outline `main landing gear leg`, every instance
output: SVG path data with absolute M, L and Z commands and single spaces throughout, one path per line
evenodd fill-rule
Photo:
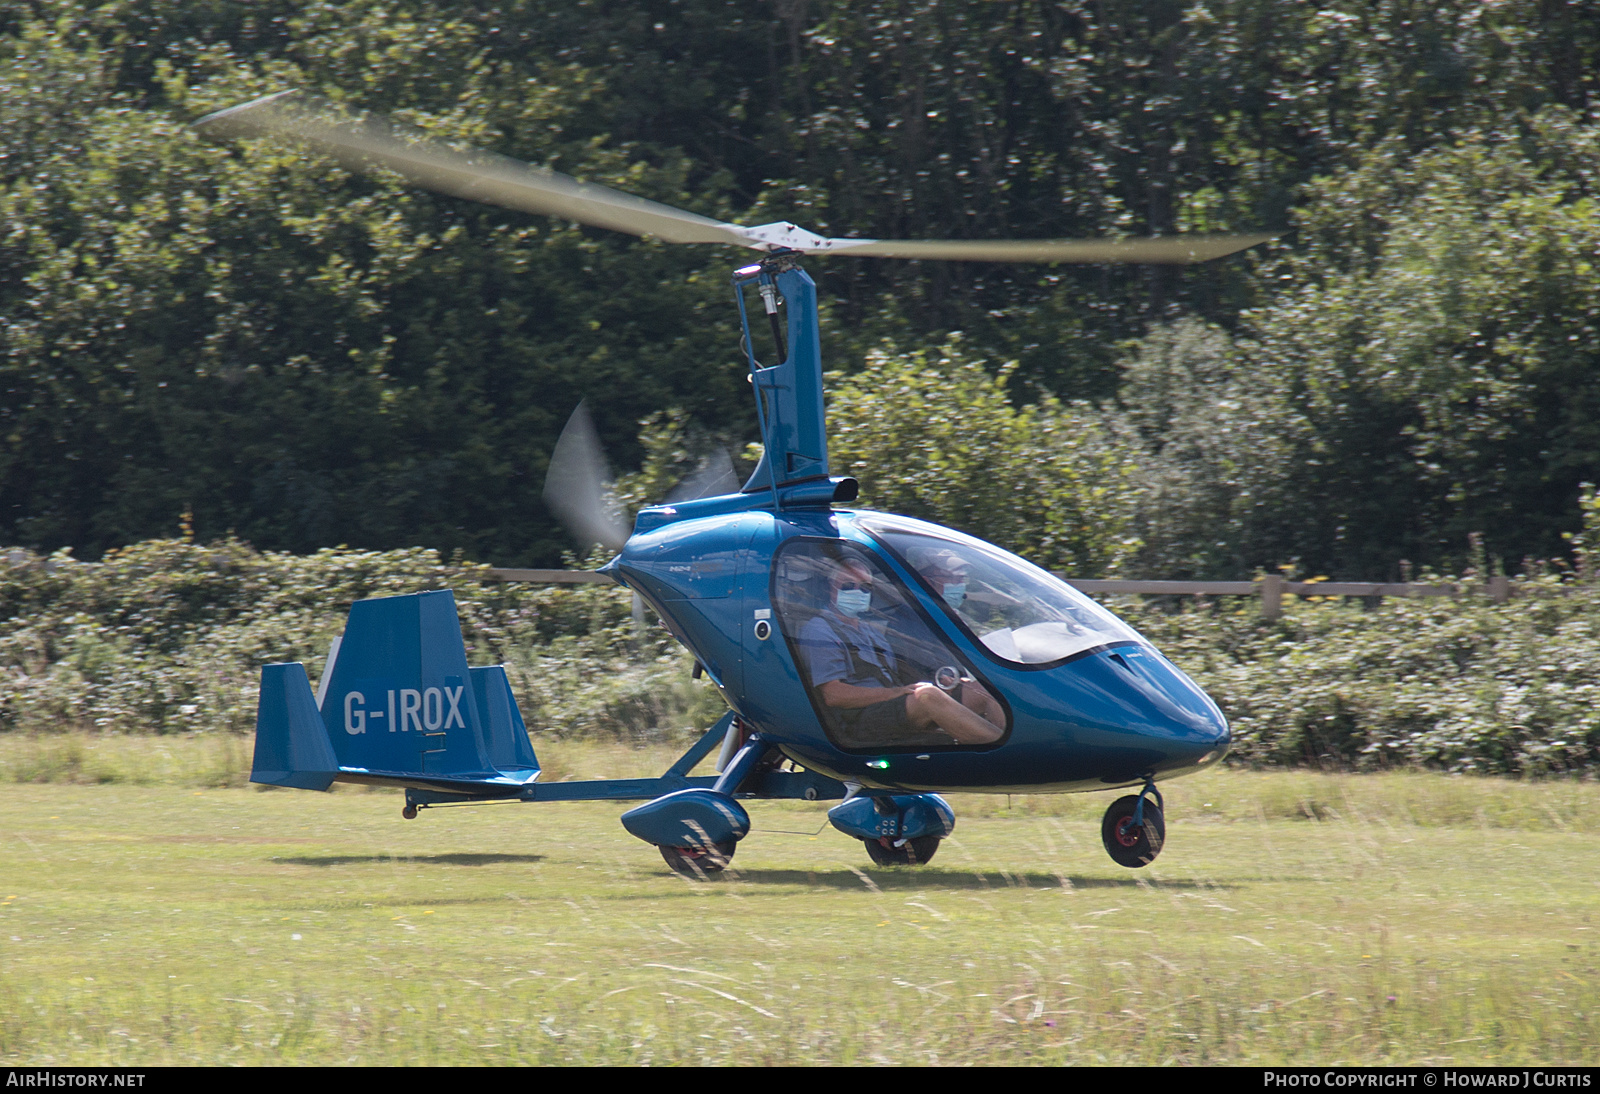
M 881 866 L 921 865 L 927 863 L 937 851 L 942 837 L 937 834 L 928 834 L 912 838 L 883 836 L 863 839 L 864 846 L 874 864 Z M 896 817 L 898 830 L 904 824 L 904 812 L 892 798 L 877 797 L 873 799 L 875 812 L 884 817 Z
M 1114 801 L 1104 815 L 1102 826 L 1102 840 L 1108 854 L 1117 864 L 1131 868 L 1139 868 L 1149 864 L 1161 852 L 1165 834 L 1162 797 L 1152 778 L 1147 780 L 1139 794 L 1126 796 Z M 1147 800 L 1147 795 L 1154 797 L 1153 801 Z
M 955 817 L 947 801 L 935 794 L 856 796 L 847 798 L 829 812 L 829 821 L 837 830 L 862 841 L 871 860 L 878 866 L 905 866 L 926 864 L 936 853 L 941 840 L 953 832 Z
M 767 760 L 771 747 L 757 734 L 750 734 L 711 788 L 671 792 L 623 815 L 622 822 L 631 833 L 656 845 L 669 868 L 680 875 L 702 880 L 727 868 L 739 842 L 749 831 L 749 816 L 734 798 L 743 783 Z

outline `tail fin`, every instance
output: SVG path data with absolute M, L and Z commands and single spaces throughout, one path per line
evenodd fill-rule
M 453 595 L 448 590 L 364 601 L 352 605 L 345 631 L 319 689 L 320 711 L 302 665 L 267 665 L 263 670 L 253 782 L 326 790 L 335 779 L 437 789 L 510 792 L 536 779 L 539 766 L 502 667 L 468 669 Z
M 264 665 L 258 704 L 258 720 L 251 782 L 326 791 L 338 773 L 338 763 L 314 700 L 304 666 L 300 662 Z

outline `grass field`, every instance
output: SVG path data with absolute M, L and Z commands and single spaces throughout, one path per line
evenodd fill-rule
M 236 785 L 248 751 L 213 738 L 0 738 L 0 1062 L 32 1064 L 303 1063 L 1600 1063 L 1600 786 L 1590 783 L 1525 784 L 1424 775 L 1330 776 L 1220 771 L 1170 783 L 1168 845 L 1150 870 L 1116 868 L 1099 848 L 1098 819 L 1110 796 L 954 798 L 959 827 L 929 868 L 871 868 L 859 844 L 825 828 L 822 805 L 752 803 L 755 826 L 728 876 L 709 884 L 683 881 L 615 822 L 621 806 L 584 804 L 432 810 L 406 823 L 395 792 L 264 792 Z M 657 773 L 669 758 L 664 751 L 568 744 L 540 748 L 555 777 Z

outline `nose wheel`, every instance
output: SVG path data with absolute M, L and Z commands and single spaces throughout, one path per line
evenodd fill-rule
M 1138 868 L 1148 865 L 1160 852 L 1164 843 L 1165 829 L 1161 805 L 1141 794 L 1118 798 L 1106 811 L 1102 824 L 1102 838 L 1106 851 L 1115 862 L 1125 867 Z M 1149 792 L 1155 792 L 1152 785 Z

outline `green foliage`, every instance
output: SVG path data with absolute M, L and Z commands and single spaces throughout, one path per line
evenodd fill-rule
M 1122 602 L 1116 608 L 1211 695 L 1231 722 L 1234 763 L 1326 766 L 1336 770 L 1414 767 L 1483 773 L 1535 775 L 1600 771 L 1600 597 L 1591 545 L 1600 540 L 1600 501 L 1586 484 L 1581 497 L 1583 532 L 1572 536 L 1578 560 L 1575 569 L 1533 567 L 1518 584 L 1518 597 L 1497 605 L 1479 593 L 1450 598 L 1386 598 L 1379 607 L 1335 598 L 1290 599 L 1281 620 L 1264 621 L 1254 601 L 1242 597 L 1182 604 Z M 1463 584 L 1481 583 L 1490 571 L 1479 540 L 1473 569 L 1461 578 Z
M 751 0 L 593 1 L 538 4 L 533 38 L 605 77 L 617 100 L 614 135 L 683 149 L 698 162 L 729 170 L 743 196 L 756 198 L 749 223 L 789 218 L 830 234 L 888 238 L 1082 237 L 1114 232 L 1220 231 L 1283 227 L 1304 183 L 1343 168 L 1389 137 L 1415 153 L 1555 103 L 1582 112 L 1590 103 L 1600 62 L 1600 28 L 1582 3 L 1348 0 L 1310 5 L 1271 0 L 1048 2 L 965 0 L 913 5 L 892 0 L 767 4 Z M 859 356 L 879 341 L 960 329 L 989 356 L 1020 361 L 1019 376 L 1071 397 L 1109 397 L 1116 383 L 1114 344 L 1180 307 L 1221 323 L 1269 293 L 1242 259 L 1192 271 L 1005 267 L 983 264 L 833 263 L 822 282 Z
M 1374 611 L 1332 600 L 1291 605 L 1280 622 L 1262 622 L 1249 600 L 1172 612 L 1121 604 L 1125 617 L 1197 681 L 1220 704 L 1234 732 L 1233 759 L 1251 764 L 1327 766 L 1334 770 L 1415 767 L 1482 773 L 1536 775 L 1600 770 L 1600 602 L 1593 587 L 1544 579 L 1526 596 L 1498 606 L 1479 599 L 1390 599 Z
M 639 420 L 668 406 L 683 409 L 683 432 L 743 443 L 753 432 L 719 252 L 663 246 L 438 197 L 270 143 L 198 143 L 186 124 L 209 110 L 298 85 L 358 109 L 392 110 L 429 130 L 721 217 L 795 220 L 830 234 L 966 238 L 1296 228 L 1277 253 L 1182 270 L 1002 267 L 980 263 L 817 262 L 832 365 L 850 370 L 881 342 L 937 344 L 959 329 L 976 359 L 1015 361 L 1010 392 L 1118 401 L 1109 430 L 1141 453 L 1138 567 L 1234 575 L 1292 560 L 1342 577 L 1392 576 L 1401 558 L 1450 567 L 1467 532 L 1482 531 L 1497 556 L 1551 555 L 1576 525 L 1576 483 L 1597 480 L 1593 72 L 1600 71 L 1600 25 L 1582 3 L 1224 0 L 1213 3 L 766 3 L 761 0 L 353 0 L 217 4 L 198 0 L 0 1 L 0 540 L 88 556 L 164 533 L 188 509 L 205 539 L 234 534 L 267 549 L 425 546 L 507 564 L 553 563 L 566 544 L 537 497 L 549 452 L 570 408 L 587 395 L 619 467 L 640 465 Z M 1119 369 L 1122 339 L 1150 337 Z M 1188 314 L 1203 337 L 1161 327 Z M 1226 429 L 1205 435 L 1208 400 Z
M 442 564 L 434 551 L 365 552 L 337 549 L 306 556 L 259 552 L 231 539 L 204 547 L 188 541 L 149 541 L 109 553 L 100 564 L 79 563 L 63 552 L 45 559 L 14 549 L 0 568 L 0 665 L 8 684 L 0 699 L 0 730 L 39 732 L 78 730 L 111 733 L 251 732 L 262 663 L 303 660 L 315 680 L 331 639 L 340 633 L 350 604 L 357 599 L 445 588 L 454 590 L 471 662 L 506 664 L 530 728 L 562 735 L 598 734 L 629 739 L 676 738 L 709 725 L 724 709 L 714 690 L 688 681 L 689 661 L 659 627 L 635 628 L 626 591 L 604 586 L 561 587 L 527 586 L 489 581 L 483 567 Z
M 1563 534 L 1577 526 L 1579 483 L 1600 478 L 1600 209 L 1594 189 L 1600 131 L 1553 107 L 1530 120 L 1515 140 L 1496 130 L 1474 130 L 1453 146 L 1415 155 L 1398 137 L 1383 142 L 1352 168 L 1314 183 L 1299 213 L 1301 249 L 1279 254 L 1271 303 L 1243 315 L 1235 337 L 1185 324 L 1151 332 L 1127 362 L 1119 400 L 1145 451 L 1147 572 L 1243 576 L 1254 568 L 1296 561 L 1304 568 L 1358 581 L 1398 577 L 1402 561 L 1458 566 L 1469 535 L 1482 532 L 1491 555 L 1516 561 L 1525 555 L 1548 558 L 1563 552 Z
M 742 476 L 732 453 L 733 443 L 727 435 L 712 435 L 696 425 L 684 410 L 673 408 L 650 415 L 640 422 L 639 445 L 644 454 L 639 470 L 622 476 L 616 482 L 613 492 L 617 501 L 631 517 L 641 507 L 659 504 L 675 496 L 675 491 L 710 480 L 723 481 L 719 477 L 731 468 L 741 484 L 753 468 L 753 461 L 746 461 Z
M 1525 140 L 1508 141 L 1491 132 L 1474 134 L 1456 146 L 1415 157 L 1393 143 L 1379 148 L 1354 172 L 1328 180 L 1306 210 L 1304 234 L 1312 246 L 1285 267 L 1292 282 L 1271 307 L 1249 318 L 1251 366 L 1272 377 L 1301 423 L 1292 469 L 1298 494 L 1320 493 L 1315 504 L 1302 504 L 1297 551 L 1309 566 L 1340 573 L 1380 574 L 1397 556 L 1444 559 L 1474 532 L 1483 532 L 1493 553 L 1551 555 L 1560 550 L 1561 532 L 1575 527 L 1578 482 L 1600 478 L 1600 285 L 1595 264 L 1600 248 L 1600 208 L 1593 197 L 1597 130 L 1554 110 L 1536 118 Z M 1386 230 L 1373 241 L 1370 226 L 1380 218 Z
M 0 44 L 0 83 L 15 89 L 1 108 L 0 205 L 8 229 L 0 240 L 0 384 L 0 530 L 9 541 L 78 548 L 88 555 L 162 532 L 187 508 L 205 537 L 234 532 L 264 546 L 308 550 L 340 541 L 377 548 L 417 542 L 509 563 L 555 557 L 562 543 L 537 500 L 545 462 L 567 414 L 587 390 L 606 393 L 597 416 L 628 457 L 635 420 L 672 398 L 714 421 L 736 414 L 742 400 L 733 348 L 722 288 L 701 282 L 697 252 L 635 243 L 419 192 L 390 179 L 356 178 L 300 151 L 258 141 L 223 148 L 200 142 L 185 124 L 202 113 L 290 85 L 317 89 L 357 106 L 402 107 L 422 127 L 692 207 L 681 157 L 650 166 L 598 144 L 579 117 L 599 88 L 592 75 L 571 67 L 487 62 L 490 27 L 434 6 L 374 3 L 288 6 L 287 41 L 254 57 L 191 38 L 173 42 L 136 91 L 122 86 L 142 44 L 109 27 L 107 13 L 67 8 L 55 24 L 24 20 Z
M 830 457 L 836 474 L 857 476 L 862 484 L 862 504 L 950 525 L 1025 555 L 1040 565 L 1087 576 L 1111 572 L 1138 546 L 1131 533 L 1137 488 L 1130 452 L 1112 440 L 1091 408 L 1043 396 L 1032 405 L 1014 406 L 1005 389 L 1016 366 L 1005 366 L 996 377 L 965 355 L 954 339 L 935 355 L 920 351 L 905 355 L 886 348 L 869 353 L 864 369 L 849 376 L 831 374 Z
M 1299 424 L 1285 401 L 1242 356 L 1227 333 L 1190 319 L 1157 328 L 1130 349 L 1116 406 L 1108 408 L 1107 426 L 1137 454 L 1139 552 L 1128 568 L 1145 577 L 1175 579 L 1246 575 L 1262 562 L 1282 557 L 1296 532 L 1291 523 L 1298 507 L 1289 476 Z
M 1600 574 L 1600 494 L 1591 483 L 1584 483 L 1581 488 L 1579 502 L 1583 523 L 1583 530 L 1578 533 L 1568 533 L 1565 537 L 1572 546 L 1578 576 L 1584 582 L 1593 583 Z

